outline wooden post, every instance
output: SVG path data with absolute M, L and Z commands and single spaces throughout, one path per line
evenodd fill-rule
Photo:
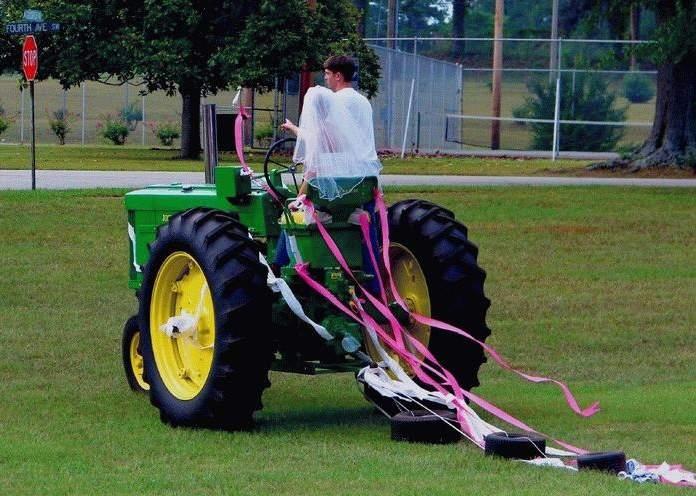
M 558 62 L 557 44 L 555 40 L 558 38 L 558 18 L 559 0 L 553 0 L 552 10 L 551 37 L 552 39 L 550 48 L 549 77 L 549 83 L 555 79 L 555 73 L 558 69 L 557 60 Z
M 242 90 L 240 98 L 240 104 L 247 109 L 250 117 L 244 123 L 244 146 L 253 146 L 253 126 L 252 126 L 254 117 L 253 113 L 254 99 L 254 88 L 244 87 Z
M 389 39 L 387 43 L 387 47 L 393 49 L 396 47 L 396 43 L 393 38 L 397 38 L 397 0 L 388 0 L 387 25 L 387 38 Z
M 503 60 L 503 41 L 502 43 L 503 33 L 504 0 L 496 0 L 495 7 L 494 36 L 495 40 L 494 42 L 493 65 L 492 98 L 492 116 L 494 119 L 491 124 L 491 149 L 496 150 L 500 148 L 500 121 L 496 119 L 500 117 L 501 103 L 502 62 Z

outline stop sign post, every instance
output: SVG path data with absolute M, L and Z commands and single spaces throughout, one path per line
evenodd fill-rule
M 25 77 L 29 82 L 30 86 L 31 114 L 31 153 L 32 175 L 32 190 L 36 190 L 36 172 L 35 149 L 35 104 L 34 83 L 38 70 L 38 47 L 35 39 L 33 35 L 29 35 L 25 37 L 22 52 L 22 66 Z

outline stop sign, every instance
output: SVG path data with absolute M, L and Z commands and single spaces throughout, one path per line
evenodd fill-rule
M 28 81 L 33 81 L 36 77 L 38 70 L 38 48 L 35 39 L 33 35 L 27 35 L 24 41 L 22 53 L 22 64 L 24 75 Z

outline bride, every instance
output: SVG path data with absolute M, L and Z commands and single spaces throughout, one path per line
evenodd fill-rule
M 378 176 L 382 167 L 377 157 L 371 130 L 360 126 L 337 96 L 331 90 L 317 85 L 307 91 L 298 127 L 287 119 L 281 127 L 293 133 L 298 137 L 293 157 L 294 163 L 304 163 L 304 178 L 298 194 L 299 199 L 307 192 L 308 184 L 317 190 L 320 198 L 334 200 L 348 194 L 362 182 L 365 177 Z M 287 231 L 283 230 L 279 239 L 272 269 L 277 275 L 281 267 L 290 263 Z M 371 218 L 370 241 L 374 250 L 379 250 L 374 217 L 374 200 L 362 206 Z M 367 273 L 374 274 L 375 270 L 372 266 L 368 251 L 363 243 L 363 266 Z M 367 286 L 371 291 L 377 292 L 375 277 Z
M 362 129 L 351 115 L 342 102 L 331 90 L 320 86 L 314 86 L 307 91 L 298 127 L 288 120 L 281 127 L 294 133 L 297 137 L 293 158 L 294 163 L 304 163 L 304 180 L 298 195 L 306 194 L 308 184 L 315 188 L 322 199 L 333 200 L 343 196 L 351 191 L 362 182 L 365 177 L 378 175 L 382 167 L 375 152 L 374 143 L 369 143 L 370 138 L 369 130 Z

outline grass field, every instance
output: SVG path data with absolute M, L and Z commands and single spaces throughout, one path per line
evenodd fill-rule
M 638 174 L 625 171 L 587 171 L 586 166 L 591 162 L 578 160 L 560 160 L 553 162 L 548 159 L 535 159 L 481 158 L 445 156 L 437 157 L 407 157 L 403 159 L 392 156 L 382 158 L 385 174 L 407 174 L 519 176 L 539 175 L 546 176 L 662 177 L 693 178 L 695 173 L 686 170 L 666 169 L 649 170 Z M 203 161 L 183 160 L 177 158 L 178 150 L 158 149 L 130 146 L 71 146 L 44 145 L 37 147 L 37 168 L 45 170 L 110 170 L 133 171 L 141 170 L 156 171 L 203 171 Z M 28 169 L 30 165 L 30 147 L 15 145 L 0 146 L 0 169 Z M 258 172 L 262 172 L 263 152 L 256 150 L 245 155 L 249 163 Z M 236 154 L 224 152 L 221 156 L 221 163 L 238 164 Z
M 127 288 L 127 240 L 121 190 L 74 192 L 0 192 L 0 244 L 5 274 L 0 289 L 0 394 L 0 494 L 241 494 L 246 495 L 347 494 L 531 494 L 684 494 L 680 488 L 639 486 L 599 474 L 575 474 L 487 458 L 469 445 L 423 446 L 390 442 L 388 422 L 361 399 L 350 374 L 310 377 L 273 373 L 255 433 L 230 433 L 165 428 L 146 398 L 128 391 L 120 364 L 120 328 L 136 308 L 136 300 Z M 696 238 L 696 196 L 690 191 L 671 189 L 588 188 L 519 188 L 388 190 L 388 200 L 422 196 L 454 210 L 470 227 L 470 235 L 480 248 L 479 262 L 488 270 L 487 293 L 493 302 L 488 321 L 494 332 L 489 341 L 517 366 L 568 380 L 583 404 L 599 399 L 604 410 L 586 421 L 571 414 L 555 388 L 524 384 L 489 363 L 482 368 L 480 394 L 546 432 L 594 450 L 621 449 L 645 462 L 670 461 L 696 470 L 696 267 L 692 259 Z

